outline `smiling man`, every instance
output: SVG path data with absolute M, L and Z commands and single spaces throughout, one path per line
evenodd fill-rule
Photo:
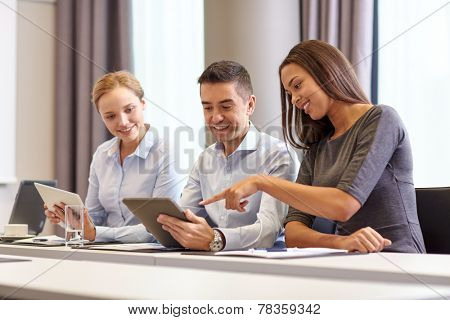
M 259 192 L 246 199 L 242 204 L 241 210 L 228 210 L 221 201 L 203 207 L 199 202 L 214 195 L 246 177 L 257 174 L 271 175 L 292 181 L 296 180 L 299 164 L 295 153 L 289 151 L 284 142 L 258 131 L 249 120 L 255 109 L 256 99 L 253 92 L 250 76 L 244 66 L 232 61 L 221 61 L 212 64 L 203 72 L 198 81 L 200 85 L 200 94 L 203 107 L 205 122 L 217 141 L 201 153 L 192 170 L 187 184 L 183 191 L 180 202 L 190 223 L 162 214 L 157 219 L 170 234 L 185 248 L 210 251 L 245 249 L 255 247 L 272 247 L 277 239 L 282 233 L 282 224 L 287 212 L 287 206 L 270 196 Z

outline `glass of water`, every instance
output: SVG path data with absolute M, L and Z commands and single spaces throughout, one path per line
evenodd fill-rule
M 83 246 L 84 242 L 84 213 L 86 209 L 83 205 L 66 205 L 64 211 L 65 209 L 65 242 L 66 246 Z

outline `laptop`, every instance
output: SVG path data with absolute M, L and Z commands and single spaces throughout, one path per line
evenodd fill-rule
M 22 180 L 20 184 L 15 200 L 11 216 L 10 217 L 9 224 L 28 224 L 28 233 L 32 235 L 36 235 L 42 232 L 45 223 L 46 217 L 44 213 L 44 203 L 34 185 L 35 182 L 50 186 L 55 188 L 57 184 L 55 180 Z

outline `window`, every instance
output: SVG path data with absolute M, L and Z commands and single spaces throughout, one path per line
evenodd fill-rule
M 135 74 L 143 85 L 147 101 L 145 115 L 146 119 L 157 131 L 159 135 L 171 140 L 171 149 L 175 154 L 177 168 L 184 173 L 188 173 L 199 153 L 203 148 L 205 139 L 204 134 L 204 122 L 197 80 L 204 68 L 204 32 L 203 1 L 193 0 L 133 0 L 133 50 Z
M 414 167 L 414 178 L 416 187 L 450 186 L 450 129 L 450 52 L 450 3 L 445 0 L 424 1 L 420 0 L 399 0 L 395 1 L 379 0 L 379 59 L 378 102 L 394 107 L 399 113 L 407 128 L 413 149 Z

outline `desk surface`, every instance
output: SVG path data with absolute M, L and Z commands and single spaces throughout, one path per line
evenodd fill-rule
M 14 245 L 0 244 L 0 254 L 22 256 L 70 260 L 83 260 L 103 262 L 150 265 L 155 265 L 155 260 L 154 256 L 147 253 L 126 252 L 99 250 L 73 249 L 64 246 L 56 247 L 44 247 L 20 245 Z
M 450 256 L 444 255 L 397 254 L 391 253 L 274 260 L 240 257 L 215 257 L 174 253 L 141 253 L 77 250 L 62 248 L 43 248 L 0 245 L 1 257 L 29 258 L 30 262 L 1 262 L 0 295 L 12 298 L 106 298 L 129 299 L 413 299 L 422 298 L 439 299 L 450 296 Z M 73 273 L 73 278 L 66 276 Z

